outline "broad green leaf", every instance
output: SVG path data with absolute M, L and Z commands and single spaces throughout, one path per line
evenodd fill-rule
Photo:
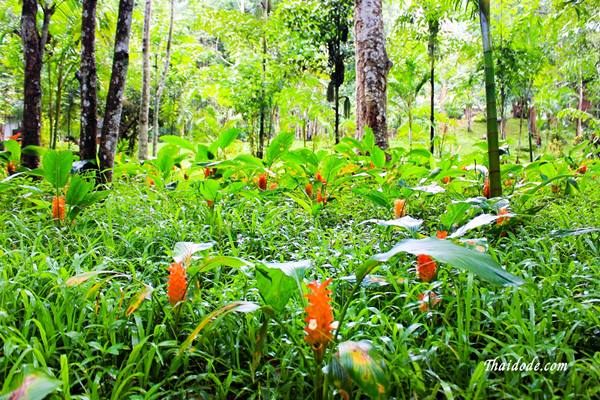
M 166 143 L 180 147 L 180 148 L 188 150 L 196 154 L 197 146 L 192 143 L 186 139 L 179 136 L 171 135 L 164 135 L 160 137 L 161 141 Z
M 92 191 L 94 187 L 94 183 L 85 179 L 79 175 L 74 175 L 71 180 L 69 188 L 66 194 L 66 203 L 70 205 L 77 205 L 83 202 L 86 197 Z
M 73 160 L 73 154 L 69 151 L 64 151 L 48 150 L 42 159 L 42 163 L 44 176 L 53 187 L 57 190 L 61 189 L 67 184 L 72 166 Z
M 351 383 L 355 384 L 366 394 L 372 399 L 385 399 L 389 397 L 389 387 L 390 383 L 387 374 L 387 369 L 384 360 L 375 350 L 370 341 L 364 340 L 358 342 L 350 341 L 343 342 L 339 344 L 337 353 L 334 356 L 330 365 L 329 370 L 330 377 L 339 390 L 343 390 L 348 395 L 350 395 Z
M 448 205 L 445 213 L 440 216 L 440 222 L 445 226 L 447 230 L 451 230 L 454 225 L 461 223 L 465 220 L 468 215 L 467 212 L 471 207 L 472 205 L 463 201 L 458 203 L 452 203 Z
M 222 131 L 218 138 L 210 147 L 211 151 L 215 154 L 218 148 L 224 149 L 231 145 L 241 132 L 238 128 L 230 128 Z
M 290 149 L 293 143 L 294 138 L 294 134 L 290 132 L 283 132 L 278 135 L 273 139 L 266 152 L 266 161 L 268 165 L 272 164 L 286 152 Z
M 465 248 L 455 244 L 449 240 L 441 240 L 432 238 L 420 239 L 407 239 L 402 241 L 387 252 L 375 255 L 365 262 L 359 269 L 357 276 L 360 280 L 377 265 L 388 261 L 393 257 L 402 252 L 406 252 L 415 255 L 425 254 L 435 258 L 442 262 L 461 269 L 474 273 L 490 283 L 507 286 L 510 285 L 516 286 L 525 283 L 522 279 L 507 272 L 487 254 L 482 254 L 476 251 Z
M 375 138 L 372 129 L 366 126 L 362 129 L 364 129 L 364 134 L 362 142 L 362 146 L 365 151 L 371 151 L 375 146 Z
M 285 274 L 281 269 L 275 268 L 270 268 L 264 265 L 256 265 L 256 273 L 257 287 L 261 297 L 265 303 L 265 304 L 270 306 L 276 311 L 280 313 L 284 311 L 286 305 L 297 287 L 297 285 L 293 278 Z
M 3 142 L 5 150 L 9 152 L 10 154 L 11 155 L 7 158 L 11 161 L 14 162 L 18 162 L 20 161 L 21 153 L 21 148 L 19 142 L 18 142 L 14 140 L 8 140 Z
M 24 379 L 22 383 L 17 389 L 10 393 L 1 397 L 0 399 L 13 400 L 41 400 L 55 391 L 60 386 L 60 381 L 49 377 L 40 373 L 35 373 L 27 375 Z
M 478 227 L 489 224 L 501 218 L 508 218 L 513 217 L 517 214 L 509 213 L 507 214 L 499 215 L 483 214 L 479 215 L 471 220 L 465 225 L 461 227 L 448 237 L 450 238 L 456 238 L 462 236 L 467 232 Z
M 206 243 L 180 242 L 177 242 L 174 246 L 172 256 L 175 262 L 189 264 L 193 255 L 198 252 L 207 250 L 213 247 L 214 243 L 210 242 Z
M 379 168 L 383 168 L 385 166 L 386 160 L 385 152 L 378 147 L 376 146 L 371 149 L 371 160 L 375 166 Z

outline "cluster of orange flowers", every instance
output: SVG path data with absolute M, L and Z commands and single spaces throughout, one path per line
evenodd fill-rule
M 326 348 L 332 338 L 332 331 L 334 327 L 333 311 L 331 305 L 331 300 L 330 295 L 332 291 L 326 288 L 331 282 L 331 278 L 319 284 L 316 280 L 308 284 L 309 291 L 306 295 L 309 304 L 305 309 L 307 316 L 305 319 L 307 325 L 304 329 L 306 333 L 305 340 L 312 348 L 318 360 L 322 360 Z
M 179 302 L 184 300 L 186 292 L 187 286 L 187 280 L 186 269 L 182 263 L 174 262 L 169 267 L 169 276 L 167 292 L 168 294 L 169 302 L 174 306 Z
M 502 224 L 510 219 L 510 217 L 501 217 L 496 220 L 496 224 L 498 225 L 502 225 Z M 507 207 L 503 207 L 499 209 L 498 215 L 504 215 L 509 214 L 509 211 Z
M 65 213 L 66 207 L 65 200 L 64 196 L 54 196 L 53 200 L 52 201 L 52 213 L 53 219 L 61 221 L 64 221 L 65 217 Z
M 489 178 L 486 178 L 484 182 L 483 192 L 483 196 L 489 199 L 491 195 L 490 187 L 490 183 Z
M 394 215 L 396 219 L 403 217 L 406 215 L 406 201 L 403 199 L 396 199 L 394 202 Z

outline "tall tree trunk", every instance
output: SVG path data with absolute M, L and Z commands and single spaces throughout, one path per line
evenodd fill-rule
M 95 31 L 96 23 L 96 10 L 97 0 L 84 0 L 82 11 L 81 40 L 81 61 L 79 74 L 81 105 L 79 155 L 81 160 L 91 160 L 96 162 L 97 154 L 97 133 L 98 129 L 97 110 L 97 79 Z
M 126 83 L 127 72 L 129 63 L 129 43 L 131 28 L 132 15 L 134 4 L 134 0 L 120 0 L 119 5 L 119 11 L 116 29 L 113 62 L 110 83 L 106 100 L 105 113 L 101 135 L 99 157 L 101 174 L 100 175 L 100 181 L 104 183 L 112 181 L 113 173 L 114 160 L 116 152 L 121 117 L 123 96 Z
M 150 52 L 149 48 L 152 7 L 152 0 L 146 0 L 145 9 L 143 30 L 142 45 L 142 90 L 140 112 L 140 117 L 138 149 L 138 157 L 140 161 L 146 159 L 148 155 L 148 128 L 149 116 L 150 94 Z
M 169 26 L 166 49 L 165 60 L 163 67 L 162 74 L 156 90 L 154 106 L 153 125 L 153 146 L 152 153 L 155 158 L 157 154 L 159 130 L 160 100 L 165 86 L 166 78 L 168 73 L 170 62 L 172 39 L 174 20 L 174 0 L 171 0 L 170 5 L 170 15 Z
M 579 71 L 579 76 L 578 101 L 578 105 L 577 109 L 580 111 L 583 111 L 584 94 L 583 87 L 583 80 L 581 72 L 581 68 Z M 577 138 L 581 137 L 583 132 L 582 125 L 582 120 L 579 116 L 576 120 L 576 136 Z
M 392 64 L 386 53 L 381 0 L 355 0 L 355 19 L 356 61 L 357 137 L 362 138 L 365 126 L 370 127 L 374 134 L 376 144 L 382 149 L 388 149 L 386 112 L 387 98 L 387 76 Z
M 494 64 L 491 44 L 490 17 L 490 0 L 478 0 L 479 8 L 480 23 L 482 34 L 482 40 L 484 56 L 484 62 L 486 97 L 487 129 L 488 155 L 489 171 L 490 193 L 491 197 L 497 197 L 502 195 L 500 164 L 499 153 L 498 129 L 496 105 L 496 94 L 495 85 Z
M 532 135 L 531 130 L 529 116 L 530 118 L 529 105 L 529 99 L 526 99 L 526 113 L 528 133 L 529 149 L 529 156 L 530 162 L 533 162 L 533 154 L 532 139 Z
M 65 76 L 68 76 L 72 68 L 72 64 L 65 68 L 63 66 L 62 60 L 59 66 L 57 81 L 57 92 L 55 104 L 53 136 L 52 137 L 51 148 L 55 149 L 57 144 L 61 113 L 62 103 L 62 91 L 64 87 Z
M 24 93 L 22 127 L 22 148 L 32 145 L 40 147 L 41 143 L 40 131 L 41 127 L 41 103 L 42 99 L 41 80 L 41 75 L 44 47 L 47 41 L 50 19 L 54 11 L 54 6 L 43 9 L 44 15 L 41 36 L 38 31 L 36 23 L 37 19 L 38 0 L 23 0 L 20 31 L 23 47 L 25 65 L 24 72 Z M 21 156 L 21 162 L 23 166 L 33 169 L 39 167 L 39 156 L 28 152 L 23 152 Z
M 500 113 L 501 113 L 500 119 L 501 118 L 500 128 L 501 136 L 502 140 L 506 140 L 507 135 L 506 132 L 506 120 L 505 116 L 506 102 L 506 91 L 505 86 L 506 85 L 502 84 L 500 92 L 500 105 L 501 109 Z
M 339 127 L 340 122 L 339 103 L 339 86 L 335 85 L 334 90 L 334 98 L 335 104 L 334 108 L 335 114 L 335 144 L 338 144 L 340 140 Z
M 430 60 L 430 86 L 431 90 L 430 99 L 430 152 L 434 155 L 435 123 L 435 44 L 439 28 L 439 20 L 436 19 L 428 21 L 429 29 L 429 39 L 428 48 Z
M 519 156 L 522 146 L 522 128 L 523 122 L 522 113 L 520 113 L 519 116 L 519 135 L 517 149 L 517 154 L 516 163 L 519 164 Z M 522 111 L 523 107 L 524 100 L 521 100 L 521 104 L 520 107 Z

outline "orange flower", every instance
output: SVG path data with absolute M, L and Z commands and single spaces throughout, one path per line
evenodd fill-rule
M 490 198 L 490 185 L 489 178 L 486 178 L 484 183 L 483 192 L 483 196 L 487 198 Z
M 419 279 L 425 282 L 430 282 L 435 278 L 437 270 L 437 265 L 433 259 L 427 255 L 422 254 L 417 256 L 417 266 L 416 268 Z
M 209 208 L 213 208 L 214 206 L 214 201 L 212 200 L 206 200 L 207 205 Z
M 375 169 L 375 166 L 372 160 L 371 162 L 370 160 L 369 169 Z
M 451 177 L 447 176 L 443 178 L 442 181 L 445 185 L 446 184 L 450 183 L 451 179 Z
M 581 174 L 585 174 L 587 171 L 587 166 L 585 165 L 580 166 L 577 170 L 577 173 Z
M 13 175 L 16 171 L 16 167 L 14 163 L 9 161 L 6 167 L 6 168 L 8 175 Z
M 204 177 L 207 178 L 211 175 L 211 169 L 207 167 L 204 170 Z
M 11 136 L 9 136 L 9 140 L 13 140 L 18 141 L 21 137 L 21 132 L 17 132 L 17 133 Z
M 502 224 L 510 219 L 510 217 L 503 217 L 497 219 L 496 222 L 497 225 L 501 225 Z M 498 215 L 505 215 L 509 213 L 509 211 L 507 207 L 503 207 L 499 209 Z
M 436 233 L 436 237 L 439 239 L 445 239 L 448 235 L 447 231 L 443 230 L 441 231 L 437 231 Z
M 317 194 L 317 203 L 323 203 L 324 206 L 327 203 L 328 199 L 328 194 L 325 190 L 323 194 L 322 195 L 321 188 L 319 188 Z
M 330 304 L 331 300 L 330 296 L 331 292 L 327 287 L 332 279 L 330 278 L 321 284 L 315 281 L 308 284 L 310 292 L 306 294 L 309 304 L 305 309 L 307 316 L 305 319 L 307 325 L 304 330 L 307 334 L 305 337 L 305 341 L 310 344 L 313 349 L 317 354 L 317 357 L 322 358 L 325 348 L 332 338 L 333 311 Z
M 264 191 L 265 190 L 267 189 L 267 174 L 265 173 L 263 173 L 259 175 L 257 184 L 259 189 Z
M 276 183 L 272 183 L 269 187 L 270 190 L 274 190 L 278 188 L 278 184 Z
M 406 215 L 406 201 L 402 199 L 396 199 L 394 202 L 394 214 L 396 219 L 400 218 Z
M 323 177 L 319 171 L 317 171 L 315 175 L 315 179 L 325 185 L 327 182 Z
M 313 187 L 312 183 L 307 183 L 305 187 L 305 191 L 308 196 L 312 198 L 313 194 Z
M 426 312 L 430 310 L 430 304 L 432 308 L 434 307 L 441 302 L 441 299 L 433 292 L 429 292 L 427 293 L 423 293 L 417 296 L 420 303 L 419 308 L 420 312 Z
M 154 182 L 153 178 L 149 177 L 146 178 L 148 179 L 146 179 L 149 186 L 155 186 L 155 180 Z
M 180 263 L 175 262 L 170 265 L 169 270 L 169 278 L 167 291 L 170 303 L 174 306 L 180 301 L 184 300 L 187 287 L 187 280 L 185 267 Z
M 514 184 L 514 180 L 510 179 L 506 179 L 504 182 L 504 185 L 508 187 L 513 185 Z
M 58 220 L 63 221 L 65 218 L 65 198 L 62 196 L 54 196 L 52 203 L 52 215 L 55 220 Z

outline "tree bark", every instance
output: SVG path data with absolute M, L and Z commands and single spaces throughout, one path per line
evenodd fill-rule
M 115 43 L 111 78 L 107 98 L 101 136 L 99 157 L 101 173 L 100 174 L 100 182 L 105 183 L 112 181 L 114 161 L 117 146 L 122 107 L 122 103 L 126 80 L 129 61 L 129 43 L 134 0 L 120 0 L 119 5 L 119 10 L 115 38 Z
M 430 85 L 431 89 L 430 100 L 430 150 L 431 154 L 434 154 L 435 126 L 435 43 L 439 29 L 439 20 L 433 19 L 428 22 L 429 30 L 429 41 L 428 46 L 430 61 Z
M 355 24 L 356 58 L 357 137 L 362 138 L 365 126 L 370 127 L 375 137 L 376 144 L 382 149 L 388 149 L 386 112 L 387 98 L 387 76 L 392 64 L 386 53 L 381 0 L 355 0 Z
M 480 25 L 482 33 L 482 40 L 484 56 L 485 85 L 486 91 L 487 132 L 490 193 L 491 197 L 498 197 L 502 195 L 500 164 L 499 153 L 498 128 L 496 104 L 496 92 L 495 85 L 494 64 L 491 44 L 490 17 L 490 0 L 478 0 L 479 7 Z
M 41 145 L 40 131 L 41 127 L 41 103 L 42 99 L 41 80 L 41 75 L 44 47 L 47 41 L 50 19 L 54 11 L 54 6 L 43 9 L 44 15 L 41 36 L 38 31 L 36 22 L 37 20 L 38 0 L 23 0 L 20 31 L 23 47 L 25 65 L 24 72 L 24 94 L 22 128 L 22 148 L 32 145 L 37 146 Z M 33 169 L 39 167 L 39 155 L 27 152 L 23 152 L 21 156 L 21 162 L 23 166 Z
M 140 113 L 140 120 L 138 148 L 138 157 L 140 161 L 146 159 L 148 155 L 148 130 L 149 114 L 150 92 L 150 53 L 149 48 L 152 7 L 152 0 L 146 0 L 145 9 L 143 30 L 142 47 L 143 63 L 142 70 L 142 91 Z
M 152 153 L 155 158 L 157 154 L 157 150 L 159 131 L 159 126 L 160 104 L 162 93 L 164 90 L 166 79 L 168 73 L 170 62 L 172 39 L 174 20 L 174 0 L 171 0 L 170 5 L 170 18 L 166 49 L 165 60 L 161 77 L 156 90 L 154 106 L 153 125 L 153 148 Z
M 82 11 L 81 44 L 81 61 L 79 74 L 81 103 L 79 155 L 81 160 L 92 160 L 96 163 L 97 151 L 97 133 L 98 129 L 97 110 L 97 77 L 95 32 L 96 24 L 96 12 L 97 0 L 84 0 Z

